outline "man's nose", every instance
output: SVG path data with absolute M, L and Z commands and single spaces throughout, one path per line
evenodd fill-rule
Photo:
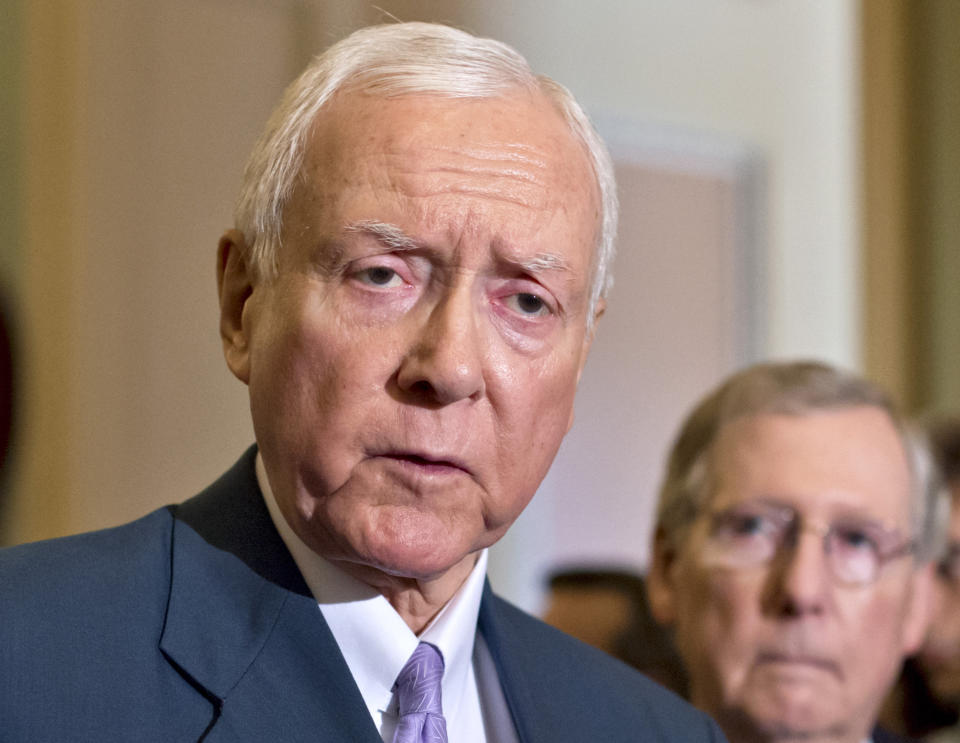
M 792 544 L 788 544 L 776 558 L 770 570 L 767 601 L 769 609 L 777 615 L 791 617 L 822 614 L 829 599 L 828 593 L 832 584 L 832 578 L 824 545 L 823 535 L 813 528 L 798 531 Z
M 483 372 L 483 348 L 473 301 L 469 287 L 464 286 L 451 289 L 430 311 L 425 322 L 401 363 L 397 379 L 399 387 L 405 391 L 444 406 L 465 398 L 479 399 L 485 391 Z

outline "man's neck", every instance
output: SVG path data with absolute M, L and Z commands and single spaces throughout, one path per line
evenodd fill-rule
M 868 743 L 870 739 L 870 731 L 863 732 L 846 725 L 829 726 L 821 730 L 776 728 L 770 725 L 758 726 L 742 717 L 735 720 L 721 713 L 712 713 L 720 725 L 730 743 Z
M 439 576 L 425 579 L 408 578 L 390 575 L 371 567 L 342 561 L 330 561 L 339 569 L 370 586 L 383 595 L 414 633 L 419 635 L 461 587 L 476 564 L 478 553 L 472 553 Z

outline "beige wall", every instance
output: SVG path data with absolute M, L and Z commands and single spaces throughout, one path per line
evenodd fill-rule
M 3 7 L 4 22 L 0 24 L 0 211 L 0 284 L 4 291 L 11 291 L 19 276 L 21 217 L 20 192 L 21 157 L 20 148 L 21 124 L 19 116 L 22 92 L 21 5 L 20 0 L 8 0 Z
M 910 36 L 904 32 L 908 21 L 907 0 L 864 4 L 862 32 L 862 79 L 864 112 L 862 117 L 864 258 L 862 277 L 866 309 L 864 321 L 864 353 L 866 371 L 904 403 L 913 403 L 917 367 L 915 355 L 906 353 L 916 335 L 917 319 L 910 311 L 912 303 L 912 267 L 915 261 L 911 247 L 910 193 L 908 178 L 911 168 L 909 108 L 911 89 L 908 72 L 911 56 Z
M 214 253 L 218 234 L 231 224 L 231 209 L 243 162 L 278 93 L 303 62 L 299 4 L 179 0 L 99 0 L 92 2 L 32 3 L 25 5 L 25 222 L 22 282 L 24 415 L 17 452 L 16 500 L 6 520 L 13 542 L 119 523 L 200 488 L 227 465 L 252 440 L 243 387 L 229 376 L 220 357 L 216 320 Z
M 919 392 L 919 402 L 923 407 L 960 412 L 960 81 L 960 3 L 943 0 L 924 0 L 919 21 L 917 52 L 921 55 L 922 110 L 915 133 L 919 160 L 915 171 L 917 222 L 928 256 L 924 263 L 919 288 L 925 329 L 923 380 L 927 383 Z
M 911 412 L 960 412 L 960 289 L 960 120 L 960 49 L 956 32 L 960 19 L 960 5 L 952 0 L 891 0 L 864 4 L 863 46 L 865 270 L 863 275 L 866 295 L 865 351 L 867 372 L 892 390 Z

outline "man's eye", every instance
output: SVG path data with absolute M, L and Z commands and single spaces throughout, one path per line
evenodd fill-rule
M 550 310 L 545 301 L 535 294 L 529 293 L 518 293 L 507 298 L 507 305 L 522 315 L 533 317 L 537 317 L 549 314 Z
M 775 536 L 779 530 L 779 525 L 774 519 L 762 514 L 747 512 L 728 512 L 719 515 L 714 525 L 714 536 L 720 539 L 735 542 L 756 539 L 767 539 Z
M 879 547 L 877 541 L 874 537 L 867 529 L 854 526 L 841 526 L 834 528 L 834 537 L 841 549 L 848 551 L 865 551 L 879 553 Z
M 766 534 L 771 533 L 774 529 L 773 524 L 767 519 L 762 516 L 754 514 L 740 514 L 738 515 L 731 515 L 727 523 L 728 530 L 735 536 L 749 536 Z
M 377 266 L 361 270 L 357 275 L 359 280 L 363 283 L 373 286 L 385 288 L 395 287 L 401 285 L 403 281 L 399 274 L 394 270 L 384 266 Z
M 732 523 L 732 530 L 740 534 L 751 534 L 762 533 L 769 530 L 764 519 L 758 516 L 743 516 Z

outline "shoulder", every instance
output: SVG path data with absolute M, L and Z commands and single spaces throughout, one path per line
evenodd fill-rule
M 93 600 L 107 592 L 114 600 L 121 589 L 133 590 L 142 589 L 143 583 L 168 564 L 173 517 L 170 509 L 164 508 L 123 526 L 61 538 L 25 544 L 0 550 L 0 578 L 7 600 L 2 605 L 32 603 L 65 602 L 69 605 L 80 599 Z
M 125 525 L 60 538 L 24 544 L 0 550 L 0 583 L 4 588 L 4 601 L 0 603 L 0 610 L 37 604 L 42 604 L 48 611 L 57 606 L 65 606 L 74 610 L 102 598 L 108 600 L 112 605 L 143 602 L 152 584 L 168 582 L 176 521 L 188 521 L 198 513 L 208 522 L 226 531 L 233 528 L 230 512 L 236 493 L 246 488 L 258 494 L 253 473 L 253 458 L 256 451 L 252 447 L 231 470 L 200 494 L 178 505 L 164 507 Z
M 160 509 L 132 523 L 109 529 L 23 545 L 0 550 L 0 628 L 0 716 L 12 740 L 153 740 L 196 739 L 196 732 L 209 723 L 211 705 L 164 656 L 161 647 L 173 579 L 172 566 L 177 538 L 175 507 Z M 187 548 L 189 559 L 202 562 L 213 549 Z
M 917 739 L 903 737 L 893 733 L 881 727 L 877 727 L 872 732 L 870 739 L 872 743 L 918 743 Z
M 618 660 L 559 631 L 494 595 L 487 590 L 482 608 L 480 628 L 497 665 L 505 691 L 524 697 L 529 709 L 543 709 L 557 739 L 571 739 L 571 726 L 586 725 L 578 734 L 608 741 L 695 741 L 724 740 L 712 720 L 679 697 Z M 604 719 L 597 720 L 596 709 L 604 709 Z
M 18 546 L 0 551 L 0 583 L 3 587 L 3 599 L 0 603 L 0 665 L 33 669 L 46 663 L 63 668 L 71 663 L 83 664 L 115 657 L 118 646 L 140 644 L 148 637 L 159 638 L 168 590 L 172 515 L 164 508 L 130 524 L 106 530 Z
M 158 649 L 169 585 L 171 514 L 163 509 L 131 524 L 113 529 L 19 546 L 0 551 L 0 583 L 3 587 L 0 621 L 0 715 L 13 739 L 51 740 L 56 739 L 91 740 L 98 736 L 75 727 L 81 718 L 87 728 L 115 716 L 116 720 L 100 730 L 124 730 L 129 718 L 116 712 L 125 706 L 144 718 L 147 695 L 156 689 L 161 660 Z

